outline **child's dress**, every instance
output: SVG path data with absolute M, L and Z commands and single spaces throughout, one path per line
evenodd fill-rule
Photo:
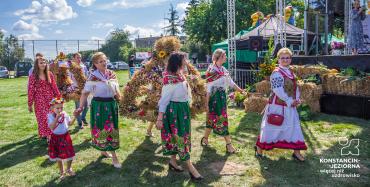
M 51 161 L 60 160 L 71 160 L 74 158 L 75 154 L 72 142 L 70 135 L 68 131 L 68 124 L 71 120 L 69 116 L 64 111 L 60 117 L 59 117 L 57 125 L 54 129 L 52 129 L 51 139 L 50 140 L 48 149 L 49 157 Z M 50 129 L 50 125 L 55 119 L 55 113 L 49 113 L 48 116 L 48 125 Z

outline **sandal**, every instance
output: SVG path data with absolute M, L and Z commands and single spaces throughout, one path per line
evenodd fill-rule
M 61 180 L 65 179 L 66 178 L 65 173 L 62 173 L 59 178 Z
M 147 130 L 146 135 L 146 137 L 153 137 L 153 133 L 152 132 L 148 132 Z
M 67 172 L 69 176 L 75 176 L 76 175 L 75 172 L 74 173 L 71 169 L 66 171 Z
M 255 153 L 255 157 L 259 159 L 263 159 L 264 157 L 264 155 L 257 152 L 257 148 L 258 150 L 257 146 L 254 146 Z
M 122 168 L 122 164 L 118 162 L 116 163 L 115 164 L 113 160 L 112 162 L 113 166 L 118 169 Z
M 201 142 L 200 141 L 201 146 L 208 146 L 208 138 L 202 137 Z M 204 143 L 204 140 L 207 140 L 207 143 Z
M 105 157 L 106 158 L 112 158 L 112 155 L 106 152 L 101 152 L 101 156 Z
M 235 150 L 230 152 L 228 148 L 229 145 L 233 145 L 231 143 L 227 143 L 226 146 L 226 152 L 230 154 L 235 154 L 237 152 L 235 148 L 233 149 Z
M 299 158 L 294 152 L 292 155 L 293 159 L 294 159 L 300 162 L 304 162 L 305 160 L 303 156 L 301 155 L 302 158 Z

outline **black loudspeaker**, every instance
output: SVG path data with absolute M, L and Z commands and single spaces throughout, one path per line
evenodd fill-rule
M 366 119 L 370 119 L 370 112 L 369 107 L 370 101 L 370 97 L 350 96 L 345 95 L 327 94 L 323 94 L 320 100 L 321 112 L 329 114 L 333 114 L 347 116 L 356 117 Z
M 262 51 L 263 47 L 263 36 L 250 36 L 249 39 L 249 49 L 255 51 Z

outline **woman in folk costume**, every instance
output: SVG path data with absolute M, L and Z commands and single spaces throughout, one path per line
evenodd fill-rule
M 300 92 L 298 89 L 295 74 L 289 68 L 290 62 L 291 64 L 292 52 L 287 48 L 281 48 L 277 54 L 279 65 L 273 72 L 270 77 L 272 93 L 270 96 L 269 102 L 265 109 L 261 125 L 261 131 L 256 143 L 255 152 L 256 157 L 262 158 L 262 150 L 270 150 L 274 148 L 290 149 L 294 150 L 292 157 L 299 161 L 304 161 L 304 157 L 301 155 L 300 150 L 305 150 L 307 149 L 302 132 L 298 113 L 296 108 L 300 103 Z
M 227 102 L 226 89 L 233 88 L 238 91 L 244 93 L 246 93 L 234 83 L 225 67 L 221 65 L 226 62 L 226 52 L 221 49 L 217 49 L 213 54 L 212 58 L 213 62 L 209 67 L 206 73 L 207 87 L 207 102 L 206 106 L 207 116 L 206 128 L 204 136 L 201 140 L 201 146 L 208 146 L 208 138 L 212 129 L 214 133 L 218 135 L 223 136 L 226 142 L 226 153 L 233 153 L 237 152 L 231 143 L 231 138 L 229 134 L 228 127 Z
M 47 119 L 47 115 L 50 109 L 50 101 L 55 97 L 59 97 L 60 93 L 57 87 L 53 74 L 49 71 L 46 59 L 40 57 L 36 58 L 33 71 L 29 78 L 28 87 L 28 108 L 29 112 L 33 113 L 33 107 L 34 107 L 38 125 L 38 129 L 39 137 L 43 138 L 47 138 L 52 132 L 48 127 Z
M 181 172 L 184 170 L 176 163 L 176 155 L 179 155 L 180 159 L 186 162 L 192 180 L 200 180 L 203 178 L 199 173 L 190 160 L 191 142 L 191 120 L 189 102 L 191 95 L 191 91 L 182 72 L 187 63 L 185 57 L 184 53 L 175 52 L 170 55 L 166 70 L 163 74 L 163 85 L 160 99 L 158 104 L 159 108 L 159 112 L 156 124 L 157 129 L 161 131 L 162 146 L 164 155 L 171 155 L 169 166 L 170 169 L 177 172 Z
M 76 109 L 74 113 L 76 117 L 83 111 L 88 95 L 92 94 L 93 98 L 91 102 L 90 115 L 90 122 L 92 138 L 92 146 L 101 151 L 101 155 L 112 159 L 112 163 L 115 168 L 121 168 L 121 164 L 119 162 L 115 150 L 119 149 L 119 140 L 118 117 L 118 107 L 117 100 L 119 100 L 121 96 L 119 90 L 118 81 L 113 71 L 107 69 L 107 59 L 105 54 L 101 52 L 98 52 L 93 55 L 92 60 L 94 70 L 90 75 L 86 83 L 81 95 L 79 108 Z M 111 151 L 111 155 L 106 152 Z

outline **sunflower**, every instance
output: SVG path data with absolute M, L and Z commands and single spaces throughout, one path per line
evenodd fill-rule
M 160 51 L 158 55 L 160 57 L 158 58 L 163 58 L 167 55 L 165 51 L 161 50 L 163 51 Z

